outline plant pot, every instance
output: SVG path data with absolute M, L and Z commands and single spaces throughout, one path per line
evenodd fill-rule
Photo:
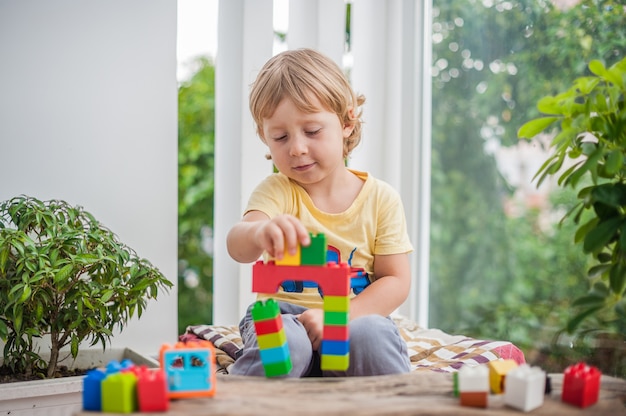
M 0 384 L 0 414 L 37 416 L 70 415 L 80 411 L 82 407 L 83 376 L 73 376 L 60 378 Z M 139 354 L 132 349 L 108 349 L 104 352 L 100 349 L 88 349 L 79 351 L 78 357 L 74 361 L 71 356 L 59 363 L 73 369 L 87 369 L 106 366 L 110 361 L 128 359 L 137 365 L 145 365 L 152 368 L 159 367 L 159 363 L 157 359 Z

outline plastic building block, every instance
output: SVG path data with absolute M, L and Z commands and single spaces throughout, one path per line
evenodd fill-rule
M 488 363 L 489 371 L 489 376 L 491 392 L 494 394 L 502 394 L 505 390 L 506 377 L 507 373 L 518 366 L 517 362 L 511 359 L 506 360 L 501 360 L 491 361 Z
M 136 368 L 133 372 L 137 375 L 137 396 L 139 411 L 144 412 L 160 412 L 169 410 L 169 404 L 168 389 L 165 374 L 162 369 L 150 369 L 144 366 Z
M 297 266 L 301 264 L 301 247 L 302 246 L 298 245 L 297 250 L 295 254 L 291 254 L 287 251 L 285 251 L 282 259 L 275 259 L 276 266 L 277 265 L 286 265 Z
M 133 372 L 128 371 L 124 372 L 117 372 L 112 374 L 108 374 L 101 384 L 102 404 L 102 411 L 110 413 L 133 413 L 138 409 L 137 402 L 136 391 L 137 377 Z
M 304 281 L 311 281 L 315 282 L 322 288 L 325 295 L 348 296 L 350 292 L 350 267 L 345 263 L 328 263 L 324 266 L 280 266 L 272 261 L 265 263 L 259 259 L 253 266 L 253 273 L 252 292 L 273 293 L 277 292 L 282 282 L 292 280 L 297 276 L 297 280 Z
M 301 265 L 311 265 L 324 266 L 327 262 L 327 252 L 328 248 L 325 234 L 315 234 L 309 233 L 310 239 L 310 246 L 302 247 L 301 256 Z
M 595 367 L 587 365 L 581 362 L 565 368 L 564 374 L 562 396 L 562 401 L 582 408 L 590 406 L 596 403 L 598 399 L 599 393 L 601 372 Z
M 459 389 L 459 381 L 458 372 L 454 372 L 452 375 L 453 379 L 453 396 L 455 397 L 459 397 L 460 394 Z
M 292 363 L 285 333 L 282 322 L 282 316 L 278 305 L 276 301 L 271 298 L 266 301 L 257 301 L 253 306 L 251 311 L 254 322 L 261 359 L 267 377 L 272 377 L 286 375 L 292 370 Z
M 525 412 L 531 411 L 539 407 L 543 404 L 546 378 L 545 372 L 537 367 L 532 367 L 527 364 L 523 364 L 518 367 L 511 369 L 506 376 L 506 388 L 504 394 L 504 402 L 509 406 Z
M 101 385 L 102 381 L 106 376 L 105 372 L 101 369 L 95 369 L 88 371 L 83 381 L 83 409 L 87 411 L 102 411 Z
M 489 384 L 489 371 L 487 367 L 488 366 L 480 365 L 475 367 L 467 366 L 461 367 L 458 373 L 458 378 L 460 403 L 462 406 L 479 407 L 486 408 L 488 404 Z
M 212 397 L 215 393 L 216 382 L 215 369 L 215 351 L 212 343 L 208 341 L 192 341 L 187 343 L 179 342 L 172 347 L 168 345 L 162 345 L 160 353 L 160 364 L 166 376 L 168 389 L 168 398 Z

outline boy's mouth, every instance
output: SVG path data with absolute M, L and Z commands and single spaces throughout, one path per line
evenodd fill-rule
M 309 163 L 311 164 L 307 164 L 296 166 L 293 169 L 297 171 L 305 171 L 313 167 L 315 163 Z

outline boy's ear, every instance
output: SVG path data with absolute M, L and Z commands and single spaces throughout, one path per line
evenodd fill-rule
M 349 138 L 352 133 L 355 127 L 354 123 L 350 123 L 348 124 L 344 124 L 343 133 L 344 138 Z

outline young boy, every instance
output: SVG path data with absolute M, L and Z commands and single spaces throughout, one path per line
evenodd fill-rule
M 398 194 L 390 186 L 366 173 L 348 169 L 344 161 L 360 142 L 361 130 L 360 110 L 365 98 L 355 94 L 340 68 L 329 58 L 313 50 L 302 49 L 284 52 L 270 59 L 261 70 L 251 89 L 250 108 L 260 138 L 268 147 L 270 157 L 279 173 L 271 175 L 259 184 L 251 196 L 242 221 L 233 226 L 227 237 L 228 253 L 238 262 L 255 262 L 263 253 L 281 260 L 286 250 L 294 255 L 298 244 L 309 245 L 309 233 L 325 233 L 329 247 L 339 251 L 341 261 L 349 261 L 352 267 L 363 267 L 371 284 L 351 299 L 349 328 L 350 338 L 350 364 L 347 372 L 320 371 L 319 355 L 323 326 L 323 300 L 317 288 L 305 287 L 300 293 L 282 290 L 275 294 L 259 294 L 260 299 L 271 297 L 279 302 L 293 367 L 289 377 L 318 376 L 359 376 L 404 373 L 411 370 L 406 345 L 389 315 L 407 298 L 410 285 L 409 253 L 412 249 L 406 229 L 404 210 Z M 250 309 L 239 325 L 245 349 L 232 367 L 231 374 L 264 375 Z

